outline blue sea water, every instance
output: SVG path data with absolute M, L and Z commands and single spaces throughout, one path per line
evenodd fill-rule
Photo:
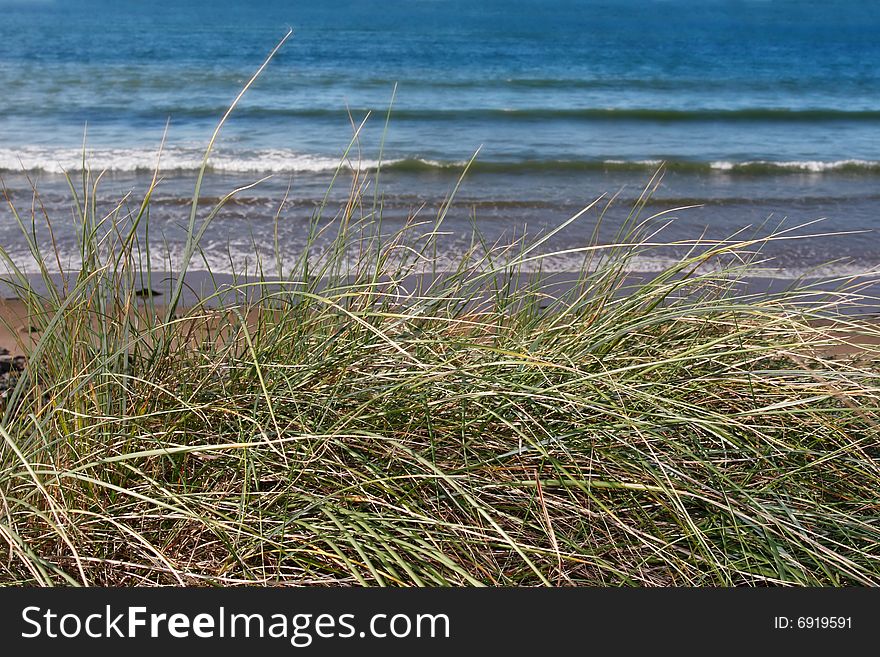
M 841 273 L 878 265 L 880 205 L 880 4 L 870 0 L 456 0 L 240 1 L 0 0 L 0 173 L 16 198 L 28 199 L 26 173 L 43 190 L 46 204 L 59 213 L 68 201 L 60 172 L 80 166 L 84 137 L 92 169 L 106 169 L 110 193 L 139 187 L 149 178 L 166 125 L 168 132 L 161 165 L 167 179 L 153 214 L 173 247 L 203 147 L 231 99 L 289 27 L 295 32 L 236 110 L 217 145 L 208 192 L 216 194 L 271 173 L 274 177 L 231 208 L 206 237 L 221 269 L 231 250 L 251 251 L 267 230 L 288 184 L 292 192 L 280 230 L 282 247 L 294 250 L 357 125 L 367 118 L 349 158 L 368 169 L 383 159 L 383 190 L 390 219 L 442 201 L 473 154 L 479 149 L 474 170 L 463 185 L 449 225 L 464 236 L 473 220 L 491 237 L 527 225 L 552 226 L 603 192 L 620 194 L 621 217 L 662 161 L 667 171 L 651 207 L 703 206 L 677 214 L 669 239 L 728 235 L 743 227 L 786 218 L 790 225 L 826 217 L 818 232 L 871 232 L 792 242 L 775 248 L 777 276 L 795 276 L 835 260 L 822 271 Z M 593 233 L 589 217 L 564 239 L 580 241 Z M 0 240 L 13 241 L 13 220 L 0 213 Z M 644 261 L 646 270 L 664 264 Z

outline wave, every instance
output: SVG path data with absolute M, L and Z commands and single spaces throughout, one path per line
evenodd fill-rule
M 667 170 L 699 174 L 713 174 L 776 175 L 804 173 L 816 174 L 835 173 L 880 175 L 880 161 L 853 159 L 830 161 L 776 161 L 764 160 L 703 162 L 686 160 L 661 159 L 626 160 L 622 159 L 598 159 L 594 160 L 527 160 L 505 161 L 477 161 L 472 164 L 472 170 L 479 172 L 509 173 L 548 172 L 642 172 L 651 173 L 662 167 Z M 420 159 L 402 159 L 385 165 L 386 169 L 415 172 L 442 169 L 452 169 L 460 171 L 467 162 L 442 162 Z
M 412 107 L 391 109 L 392 121 L 443 122 L 478 121 L 515 122 L 552 121 L 680 123 L 705 122 L 748 123 L 772 122 L 796 123 L 847 122 L 869 122 L 880 123 L 880 109 L 804 108 L 772 107 L 716 108 L 676 109 L 643 107 L 625 108 L 603 107 L 560 108 L 544 107 L 483 107 L 461 108 Z M 388 111 L 388 106 L 340 108 L 272 106 L 244 105 L 236 109 L 236 120 L 292 119 L 337 120 L 348 122 L 348 113 L 359 119 L 368 114 L 383 118 Z M 83 118 L 85 114 L 114 115 L 122 112 L 143 120 L 207 119 L 214 120 L 225 113 L 227 106 L 159 106 L 140 111 L 127 106 L 104 106 L 100 108 L 79 108 L 69 111 L 71 118 Z M 65 115 L 64 110 L 52 109 L 3 107 L 4 115 Z
M 57 174 L 82 170 L 84 162 L 90 170 L 129 173 L 151 173 L 158 167 L 161 172 L 196 172 L 201 167 L 204 153 L 198 149 L 167 149 L 160 154 L 157 149 L 86 149 L 85 154 L 82 149 L 73 148 L 61 149 L 46 149 L 27 147 L 19 149 L 0 148 L 0 171 L 11 172 L 31 171 Z M 333 171 L 340 167 L 374 169 L 379 165 L 379 161 L 369 160 L 346 163 L 337 158 L 308 154 L 303 154 L 281 149 L 270 149 L 258 151 L 238 152 L 214 152 L 209 160 L 209 169 L 218 172 L 265 174 L 287 172 L 316 172 Z
M 777 172 L 812 173 L 840 172 L 845 173 L 880 173 L 880 161 L 856 159 L 847 159 L 834 161 L 816 161 L 812 160 L 800 161 L 775 161 L 761 160 L 740 162 L 720 161 L 712 162 L 709 166 L 712 170 L 752 174 L 771 173 Z
M 210 273 L 204 280 L 209 286 L 215 275 L 241 277 L 257 279 L 267 262 L 274 262 L 274 253 L 267 251 L 258 253 L 251 247 L 217 243 L 209 246 L 188 269 L 189 274 Z M 748 277 L 775 280 L 855 278 L 870 278 L 875 281 L 880 273 L 876 263 L 842 261 L 823 264 L 779 264 L 772 260 L 750 268 Z M 58 250 L 58 258 L 37 263 L 29 251 L 10 249 L 9 255 L 20 271 L 35 278 L 38 286 L 41 273 L 44 269 L 52 274 L 59 274 L 58 261 L 66 272 L 77 272 L 81 266 L 81 253 L 75 248 Z M 583 254 L 547 254 L 545 257 L 532 260 L 521 266 L 524 273 L 560 274 L 580 272 L 584 264 Z M 623 271 L 632 274 L 660 274 L 679 264 L 681 260 L 675 256 L 641 255 L 631 256 L 623 265 Z M 184 244 L 165 244 L 166 248 L 151 251 L 149 262 L 155 281 L 167 280 L 169 263 L 175 271 L 179 271 Z M 443 272 L 455 272 L 466 254 L 462 251 L 450 250 L 438 254 L 427 270 L 416 270 L 412 273 Z M 343 268 L 353 270 L 357 262 L 357 256 L 353 254 L 343 258 Z M 706 263 L 701 268 L 702 272 L 723 271 L 720 263 Z M 0 262 L 0 279 L 10 274 L 7 263 Z M 142 267 L 148 263 L 143 259 Z M 3 286 L 0 280 L 0 293 Z
M 391 115 L 393 120 L 433 120 L 498 119 L 510 121 L 557 120 L 673 122 L 816 122 L 835 121 L 880 122 L 880 110 L 869 109 L 859 110 L 849 110 L 834 108 L 807 108 L 801 109 L 756 107 L 731 109 L 717 108 L 683 109 L 649 108 L 474 108 L 452 109 L 393 109 Z M 296 116 L 311 116 L 340 115 L 341 111 L 320 109 L 296 110 L 254 109 L 244 111 L 268 114 L 287 111 Z M 363 108 L 359 110 L 352 110 L 352 114 L 383 113 L 388 109 L 378 108 Z
M 841 122 L 880 122 L 880 110 L 849 110 L 830 108 L 793 109 L 789 108 L 745 108 L 731 109 L 711 108 L 689 109 L 627 108 L 537 108 L 403 108 L 393 109 L 391 114 L 393 121 L 440 121 L 485 120 L 520 121 L 557 120 L 607 122 L 617 121 L 673 123 L 700 122 Z M 241 118 L 287 117 L 292 118 L 345 118 L 349 110 L 352 115 L 360 117 L 369 113 L 375 116 L 382 116 L 388 111 L 386 107 L 367 107 L 344 109 L 264 107 L 245 107 L 239 109 L 237 116 Z M 201 108 L 172 108 L 150 113 L 158 116 L 212 118 L 223 114 L 225 108 L 217 107 Z
M 795 161 L 750 160 L 746 161 L 721 160 L 709 162 L 671 159 L 535 159 L 475 161 L 470 167 L 476 172 L 507 174 L 554 172 L 586 173 L 640 172 L 651 173 L 663 166 L 667 170 L 698 174 L 782 175 L 787 174 L 847 174 L 880 175 L 880 160 L 849 159 L 832 161 L 807 160 Z M 43 172 L 53 174 L 82 170 L 84 160 L 90 170 L 126 173 L 151 173 L 159 166 L 160 171 L 166 173 L 196 172 L 201 167 L 203 154 L 199 149 L 169 148 L 159 155 L 155 149 L 87 149 L 85 153 L 79 148 L 55 149 L 24 147 L 19 149 L 0 148 L 0 172 Z M 408 173 L 449 172 L 458 176 L 467 164 L 465 160 L 445 161 L 415 157 L 392 159 L 381 162 L 375 159 L 345 160 L 324 155 L 305 154 L 283 149 L 242 151 L 217 151 L 210 157 L 209 168 L 213 172 L 251 174 L 332 172 L 340 168 L 370 171 L 378 169 Z

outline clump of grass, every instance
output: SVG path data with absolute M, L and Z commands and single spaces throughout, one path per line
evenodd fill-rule
M 635 282 L 626 274 L 632 258 L 657 247 L 655 218 L 643 218 L 649 188 L 613 244 L 583 246 L 584 266 L 561 285 L 540 273 L 547 238 L 488 246 L 475 231 L 471 247 L 452 271 L 432 272 L 447 203 L 432 222 L 412 221 L 392 236 L 383 235 L 379 203 L 367 197 L 363 171 L 351 171 L 351 198 L 335 218 L 316 213 L 306 250 L 291 262 L 275 262 L 276 275 L 254 276 L 185 309 L 180 302 L 184 278 L 163 298 L 137 299 L 135 290 L 152 282 L 138 235 L 158 176 L 133 211 L 124 203 L 104 217 L 97 214 L 98 182 L 84 165 L 80 191 L 71 186 L 82 227 L 82 268 L 41 296 L 10 260 L 11 278 L 40 330 L 25 371 L 4 401 L 0 454 L 0 581 L 7 584 L 163 585 L 298 584 L 339 585 L 880 585 L 878 377 L 874 347 L 863 345 L 858 358 L 831 359 L 828 347 L 880 337 L 877 325 L 845 312 L 866 300 L 854 285 L 827 292 L 802 284 L 779 294 L 752 296 L 740 290 L 763 244 L 786 234 L 713 243 L 694 241 L 691 253 L 651 280 Z M 197 190 L 182 273 L 198 252 Z M 47 261 L 35 239 L 29 240 L 37 263 Z M 33 223 L 17 215 L 27 238 Z

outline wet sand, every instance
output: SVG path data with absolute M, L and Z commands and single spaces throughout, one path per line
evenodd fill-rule
M 826 320 L 815 322 L 813 326 L 820 329 L 832 344 L 822 345 L 815 354 L 821 357 L 844 358 L 854 357 L 880 360 L 880 317 L 875 316 L 872 320 L 878 322 L 877 332 L 867 332 L 856 330 L 849 320 L 838 321 Z M 26 356 L 36 344 L 42 335 L 36 326 L 45 325 L 47 318 L 43 316 L 42 321 L 36 320 L 21 299 L 0 299 L 0 353 L 7 357 Z M 229 323 L 224 320 L 233 319 L 223 311 L 208 307 L 190 311 L 182 308 L 178 313 L 185 328 L 179 333 L 194 344 L 203 343 L 206 339 L 223 340 L 225 334 L 221 327 L 228 327 Z M 140 302 L 133 311 L 143 316 L 150 312 L 160 316 L 164 313 L 164 307 L 157 304 L 148 306 Z M 258 319 L 256 311 L 250 311 L 247 316 L 248 326 L 256 326 Z
M 0 350 L 4 349 L 14 356 L 25 355 L 35 343 L 39 337 L 39 333 L 32 333 L 29 329 L 31 325 L 28 312 L 23 303 L 18 300 L 0 299 Z
M 221 306 L 244 305 L 256 301 L 259 296 L 276 292 L 284 288 L 290 290 L 302 285 L 292 281 L 269 281 L 249 284 L 245 278 L 195 271 L 187 273 L 178 312 L 187 326 L 180 334 L 193 343 L 224 337 L 219 329 L 228 324 Z M 880 285 L 872 280 L 852 279 L 848 285 L 864 297 L 861 304 L 847 306 L 840 321 L 830 320 L 815 323 L 834 344 L 823 346 L 817 355 L 838 358 L 854 356 L 880 357 L 880 331 L 857 331 L 849 323 L 854 316 L 876 322 L 880 330 Z M 26 355 L 41 336 L 34 326 L 45 325 L 46 319 L 36 322 L 9 284 L 0 279 L 0 352 L 12 356 Z M 176 280 L 171 275 L 154 272 L 149 282 L 138 289 L 151 291 L 134 299 L 132 311 L 144 317 L 149 313 L 162 316 Z M 736 295 L 756 302 L 783 293 L 793 285 L 793 280 L 751 277 L 736 282 Z M 577 279 L 574 273 L 546 274 L 541 288 L 547 302 L 569 291 Z M 840 281 L 801 281 L 801 286 L 810 285 L 813 292 L 812 302 L 819 304 L 834 298 L 834 290 L 840 286 Z M 431 288 L 434 277 L 427 275 L 411 275 L 400 281 L 396 287 L 399 292 L 417 293 Z M 620 293 L 650 282 L 654 274 L 630 274 Z M 35 276 L 29 282 L 35 294 L 44 296 L 47 292 L 46 281 Z M 248 325 L 255 325 L 258 319 L 255 311 L 248 314 Z M 491 295 L 487 292 L 487 297 L 474 299 L 474 311 Z M 52 282 L 59 291 L 64 288 L 58 276 Z M 529 277 L 522 274 L 520 279 L 511 282 L 517 287 Z M 186 312 L 197 306 L 199 310 Z

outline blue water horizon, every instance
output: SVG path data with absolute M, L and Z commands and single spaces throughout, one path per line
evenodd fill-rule
M 421 203 L 443 198 L 471 156 L 479 150 L 472 178 L 463 190 L 464 207 L 479 208 L 485 224 L 505 226 L 556 220 L 597 194 L 628 189 L 633 198 L 662 163 L 668 171 L 656 201 L 705 205 L 703 212 L 681 222 L 681 235 L 706 225 L 723 233 L 779 215 L 805 221 L 827 216 L 837 230 L 874 230 L 880 217 L 880 6 L 863 0 L 829 3 L 789 0 L 591 0 L 548 2 L 521 0 L 466 2 L 459 0 L 296 2 L 282 0 L 142 3 L 101 0 L 4 0 L 0 8 L 0 172 L 24 193 L 23 170 L 52 190 L 61 172 L 79 167 L 84 143 L 93 169 L 105 169 L 124 186 L 150 175 L 167 126 L 162 168 L 171 182 L 168 195 L 184 197 L 213 127 L 245 81 L 289 28 L 294 34 L 242 102 L 224 131 L 211 164 L 220 181 L 238 182 L 270 174 L 281 180 L 265 192 L 268 200 L 293 179 L 305 213 L 337 166 L 356 126 L 369 116 L 349 157 L 368 169 L 387 165 L 389 204 L 403 215 Z M 861 266 L 875 265 L 876 239 L 869 237 L 788 253 L 786 268 L 852 255 Z

